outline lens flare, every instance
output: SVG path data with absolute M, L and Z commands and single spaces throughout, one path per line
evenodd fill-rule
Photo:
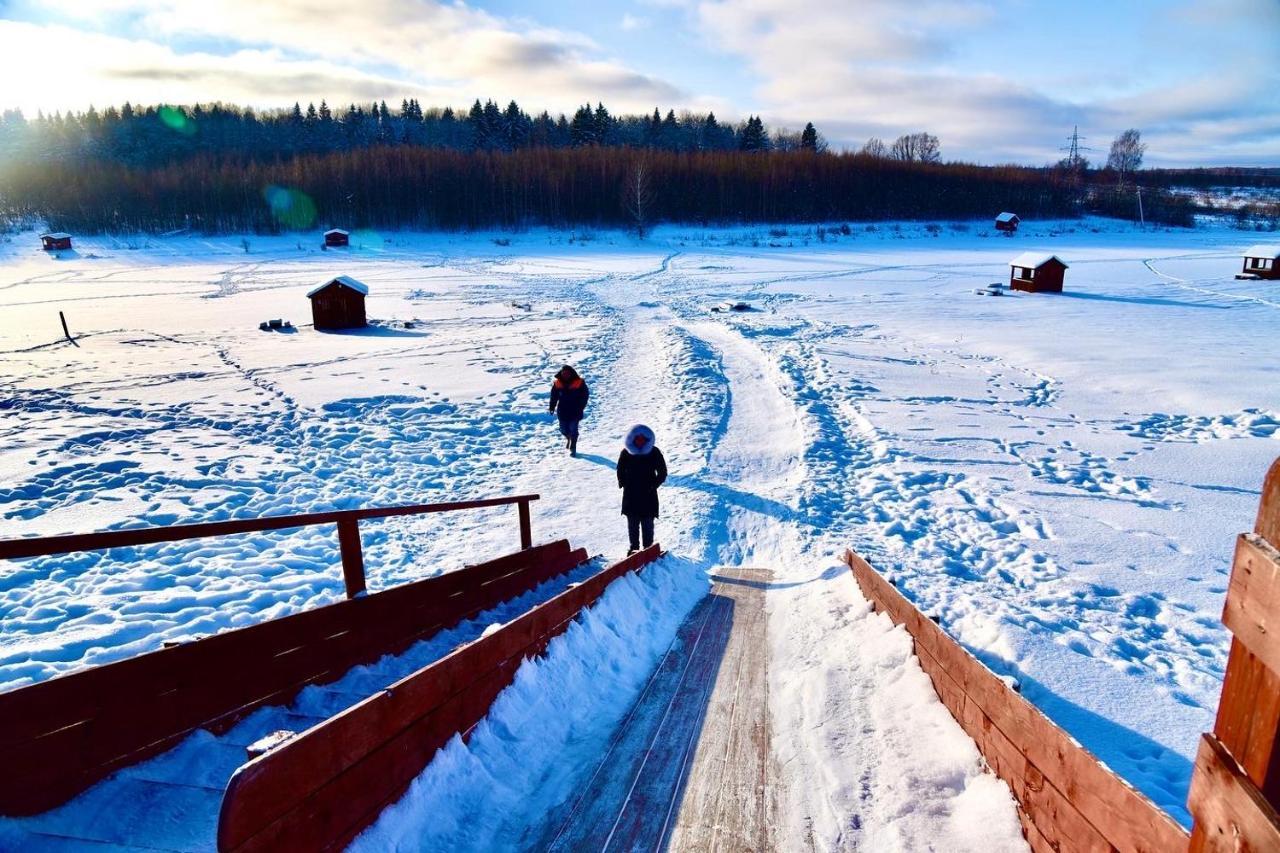
M 303 230 L 311 227 L 316 219 L 316 208 L 312 199 L 300 190 L 271 185 L 264 189 L 263 195 L 277 224 L 289 230 Z
M 160 121 L 169 129 L 181 134 L 190 136 L 196 132 L 196 123 L 179 108 L 168 106 L 161 106 L 157 113 Z
M 384 241 L 379 233 L 370 229 L 357 229 L 350 236 L 350 244 L 361 249 L 380 251 L 384 249 Z

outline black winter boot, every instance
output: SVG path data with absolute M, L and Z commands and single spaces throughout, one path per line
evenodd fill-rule
M 577 437 L 575 436 L 570 439 L 569 447 L 571 456 L 576 457 L 577 455 Z

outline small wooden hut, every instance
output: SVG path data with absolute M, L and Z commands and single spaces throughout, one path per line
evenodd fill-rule
M 1280 245 L 1256 245 L 1247 249 L 1243 254 L 1243 264 L 1241 276 L 1275 280 L 1280 278 Z
M 328 280 L 311 290 L 307 295 L 311 302 L 314 327 L 318 330 L 339 330 L 366 327 L 365 299 L 369 291 L 366 285 L 346 275 L 342 275 Z
M 1014 290 L 1034 293 L 1047 292 L 1061 292 L 1063 288 L 1064 273 L 1069 266 L 1055 255 L 1031 252 L 1024 252 L 1010 261 L 1011 270 L 1009 287 Z
M 1008 232 L 1016 232 L 1020 223 L 1020 218 L 1015 214 L 1011 212 L 1002 212 L 995 218 L 995 229 L 999 231 Z
M 72 240 L 71 235 L 61 232 L 54 232 L 41 235 L 42 247 L 44 251 L 49 251 L 70 250 L 72 247 Z
M 324 233 L 324 245 L 327 247 L 345 247 L 349 246 L 349 232 L 345 230 L 337 228 L 333 228 Z

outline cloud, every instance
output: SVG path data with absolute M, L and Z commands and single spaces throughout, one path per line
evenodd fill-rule
M 0 91 L 0 103 L 32 106 L 41 98 L 46 107 L 83 107 L 90 98 L 98 102 L 163 99 L 181 102 L 235 100 L 263 107 L 326 98 L 333 101 L 432 94 L 432 102 L 465 105 L 475 98 L 517 99 L 528 109 L 569 110 L 586 100 L 604 100 L 616 109 L 648 110 L 652 105 L 696 101 L 674 83 L 611 60 L 586 36 L 537 26 L 531 22 L 505 20 L 463 4 L 415 0 L 270 0 L 106 0 L 78 5 L 68 20 L 77 26 L 3 21 L 6 45 L 25 42 L 25 47 L 6 57 L 0 54 L 0 68 L 24 80 L 33 68 L 48 68 L 63 84 L 24 91 Z M 24 66 L 17 56 L 36 61 Z
M 634 31 L 647 28 L 650 24 L 650 20 L 646 17 L 636 16 L 629 13 L 624 13 L 620 25 L 622 30 L 627 31 Z
M 1280 136 L 1266 134 L 1273 123 L 1259 117 L 1280 112 L 1280 60 L 1256 55 L 1243 62 L 1231 47 L 1238 31 L 1268 31 L 1267 22 L 1280 21 L 1280 5 L 1273 0 L 1184 0 L 1173 10 L 1181 21 L 1162 21 L 1161 68 L 1166 77 L 1144 77 L 1144 66 L 1119 39 L 1116 53 L 1071 44 L 1072 36 L 1046 32 L 1033 62 L 1023 51 L 1009 51 L 1000 36 L 1007 14 L 1029 12 L 970 0 L 923 0 L 909 4 L 888 0 L 862 0 L 855 9 L 818 0 L 702 0 L 693 12 L 708 41 L 743 62 L 756 78 L 754 109 L 775 123 L 796 126 L 813 119 L 832 143 L 856 148 L 870 135 L 891 139 L 901 134 L 926 129 L 941 136 L 944 156 L 988 162 L 1006 161 L 1040 163 L 1057 159 L 1064 138 L 1077 123 L 1105 150 L 1111 134 L 1135 126 L 1144 130 L 1152 163 L 1277 162 Z M 1217 49 L 1195 51 L 1196 60 L 1220 56 L 1205 74 L 1185 69 L 1180 80 L 1170 82 L 1182 41 L 1191 47 L 1213 43 Z M 1078 10 L 1082 20 L 1107 13 L 1087 3 Z M 971 42 L 997 48 L 967 52 L 960 49 Z M 1071 85 L 1073 80 L 1106 80 L 1105 85 Z

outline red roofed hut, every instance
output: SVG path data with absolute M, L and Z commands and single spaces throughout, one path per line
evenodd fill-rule
M 1009 212 L 1002 212 L 996 217 L 994 226 L 996 230 L 1006 232 L 1016 232 L 1020 223 L 1020 219 L 1016 214 Z
M 61 232 L 54 232 L 41 235 L 42 247 L 44 251 L 49 251 L 70 250 L 72 247 L 72 240 L 71 235 Z
M 1069 266 L 1054 255 L 1030 252 L 1021 254 L 1010 261 L 1011 272 L 1009 285 L 1011 289 L 1034 293 L 1047 292 L 1061 292 L 1063 288 L 1064 273 Z
M 327 247 L 345 247 L 349 246 L 349 232 L 342 229 L 335 228 L 329 230 L 324 233 L 324 245 Z
M 348 276 L 342 275 L 328 280 L 311 290 L 307 295 L 311 300 L 314 327 L 318 330 L 339 330 L 366 327 L 365 298 L 370 290 L 366 285 Z
M 1254 277 L 1264 279 L 1280 279 L 1280 246 L 1274 245 L 1255 245 L 1245 251 L 1241 277 Z

